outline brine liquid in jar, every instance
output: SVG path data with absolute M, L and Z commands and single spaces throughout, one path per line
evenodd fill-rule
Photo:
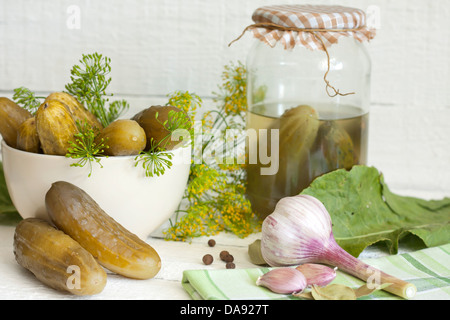
M 262 218 L 272 213 L 277 202 L 283 197 L 297 195 L 304 189 L 317 177 L 337 169 L 351 169 L 354 164 L 366 164 L 367 156 L 368 130 L 368 112 L 364 113 L 361 108 L 348 105 L 300 105 L 290 104 L 295 107 L 267 105 L 254 105 L 247 118 L 247 129 L 258 132 L 262 129 L 267 129 L 267 143 L 261 141 L 261 137 L 257 134 L 257 141 L 247 141 L 247 195 L 252 205 L 253 210 Z M 261 160 L 260 155 L 266 153 L 274 161 L 275 153 L 278 149 L 278 169 L 274 174 L 261 174 L 261 169 L 273 165 Z M 278 148 L 276 148 L 271 138 L 270 130 L 278 130 Z M 284 110 L 279 115 L 267 114 L 267 110 Z M 252 152 L 258 152 L 258 157 L 248 155 Z

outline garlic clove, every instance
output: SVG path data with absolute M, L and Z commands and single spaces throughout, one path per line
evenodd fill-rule
M 288 267 L 279 268 L 273 269 L 258 278 L 256 282 L 256 285 L 265 287 L 276 293 L 285 294 L 289 294 L 301 292 L 305 289 L 307 285 L 307 281 L 304 275 L 298 270 L 294 268 Z
M 336 276 L 336 272 L 337 268 L 333 269 L 327 266 L 319 264 L 307 263 L 296 267 L 296 269 L 303 273 L 307 281 L 308 286 L 316 285 L 322 287 L 327 285 L 334 280 Z

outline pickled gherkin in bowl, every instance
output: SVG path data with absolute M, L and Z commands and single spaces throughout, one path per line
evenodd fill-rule
M 122 225 L 143 239 L 171 217 L 181 201 L 189 176 L 191 160 L 191 147 L 187 141 L 180 142 L 172 133 L 180 126 L 189 133 L 191 117 L 187 116 L 172 123 L 170 117 L 160 124 L 166 129 L 164 140 L 169 141 L 176 140 L 169 150 L 162 145 L 153 144 L 151 149 L 146 148 L 147 142 L 153 140 L 136 120 L 120 118 L 129 107 L 128 101 L 109 99 L 113 95 L 106 90 L 112 79 L 108 76 L 111 71 L 110 59 L 98 53 L 82 55 L 80 63 L 71 69 L 70 83 L 64 86 L 65 91 L 53 92 L 42 98 L 27 88 L 15 88 L 13 98 L 0 97 L 0 133 L 3 137 L 2 146 L 3 165 L 7 187 L 14 205 L 23 218 L 37 217 L 48 220 L 44 202 L 45 193 L 55 181 L 67 181 L 88 192 L 102 208 Z M 160 110 L 160 118 L 164 116 Z
M 141 156 L 144 160 L 147 154 L 140 154 L 146 145 L 146 136 L 144 130 L 136 121 L 129 119 L 114 120 L 110 125 L 100 130 L 100 124 L 86 118 L 82 126 L 77 125 L 73 110 L 80 110 L 83 115 L 89 114 L 86 109 L 73 109 L 82 107 L 76 102 L 69 108 L 66 103 L 77 100 L 66 93 L 53 93 L 37 110 L 37 116 L 22 112 L 22 108 L 15 104 L 8 104 L 8 110 L 13 106 L 15 114 L 10 118 L 17 119 L 15 127 L 18 144 L 12 146 L 4 139 L 2 143 L 2 158 L 7 187 L 14 205 L 23 218 L 38 218 L 49 220 L 43 198 L 53 182 L 62 180 L 70 182 L 85 190 L 116 220 L 141 238 L 145 238 L 168 220 L 175 211 L 183 195 L 190 169 L 190 145 L 185 145 L 170 151 L 158 150 L 158 156 L 170 162 L 170 166 L 162 167 L 159 175 L 149 176 L 149 170 L 138 161 Z M 79 147 L 89 143 L 93 151 L 97 142 L 98 154 L 91 154 L 91 162 L 83 158 L 74 158 L 66 155 L 75 146 L 77 141 Z M 87 140 L 80 128 L 90 130 L 92 140 Z M 12 136 L 9 125 L 6 131 L 4 124 L 0 129 L 7 137 Z M 80 165 L 79 160 L 86 160 L 84 167 Z M 2 119 L 0 125 L 8 120 Z M 102 154 L 103 149 L 109 151 Z

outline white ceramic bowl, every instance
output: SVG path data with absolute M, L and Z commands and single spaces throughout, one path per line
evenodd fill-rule
M 10 147 L 2 140 L 2 160 L 7 187 L 14 205 L 23 218 L 37 217 L 49 220 L 45 205 L 45 195 L 54 181 L 67 181 L 79 187 L 89 194 L 100 206 L 109 215 L 123 226 L 143 239 L 147 237 L 171 217 L 181 201 L 186 185 L 189 174 L 191 152 L 190 147 L 179 148 L 173 151 L 172 167 L 159 177 L 145 177 L 145 170 L 141 165 L 135 166 L 134 156 L 126 156 L 102 158 L 101 166 L 93 161 L 92 174 L 89 178 L 89 165 L 82 168 L 70 166 L 75 160 L 62 156 L 46 155 L 26 152 Z

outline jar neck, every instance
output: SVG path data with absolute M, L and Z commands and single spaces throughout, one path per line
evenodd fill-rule
M 351 37 L 342 37 L 337 44 L 330 46 L 328 50 L 329 56 L 329 72 L 328 68 L 328 61 L 326 52 L 319 50 L 314 51 L 298 46 L 291 50 L 285 50 L 280 42 L 273 48 L 259 40 L 253 45 L 247 60 L 248 78 L 248 100 L 249 110 L 266 108 L 269 116 L 279 116 L 286 110 L 300 104 L 317 105 L 321 108 L 342 108 L 342 106 L 351 106 L 358 109 L 360 114 L 368 113 L 370 102 L 370 81 L 371 65 L 370 58 L 364 45 Z M 324 79 L 326 73 L 328 82 L 341 93 L 355 92 L 351 95 L 330 97 L 326 90 L 326 84 Z M 267 109 L 267 105 L 273 106 Z

